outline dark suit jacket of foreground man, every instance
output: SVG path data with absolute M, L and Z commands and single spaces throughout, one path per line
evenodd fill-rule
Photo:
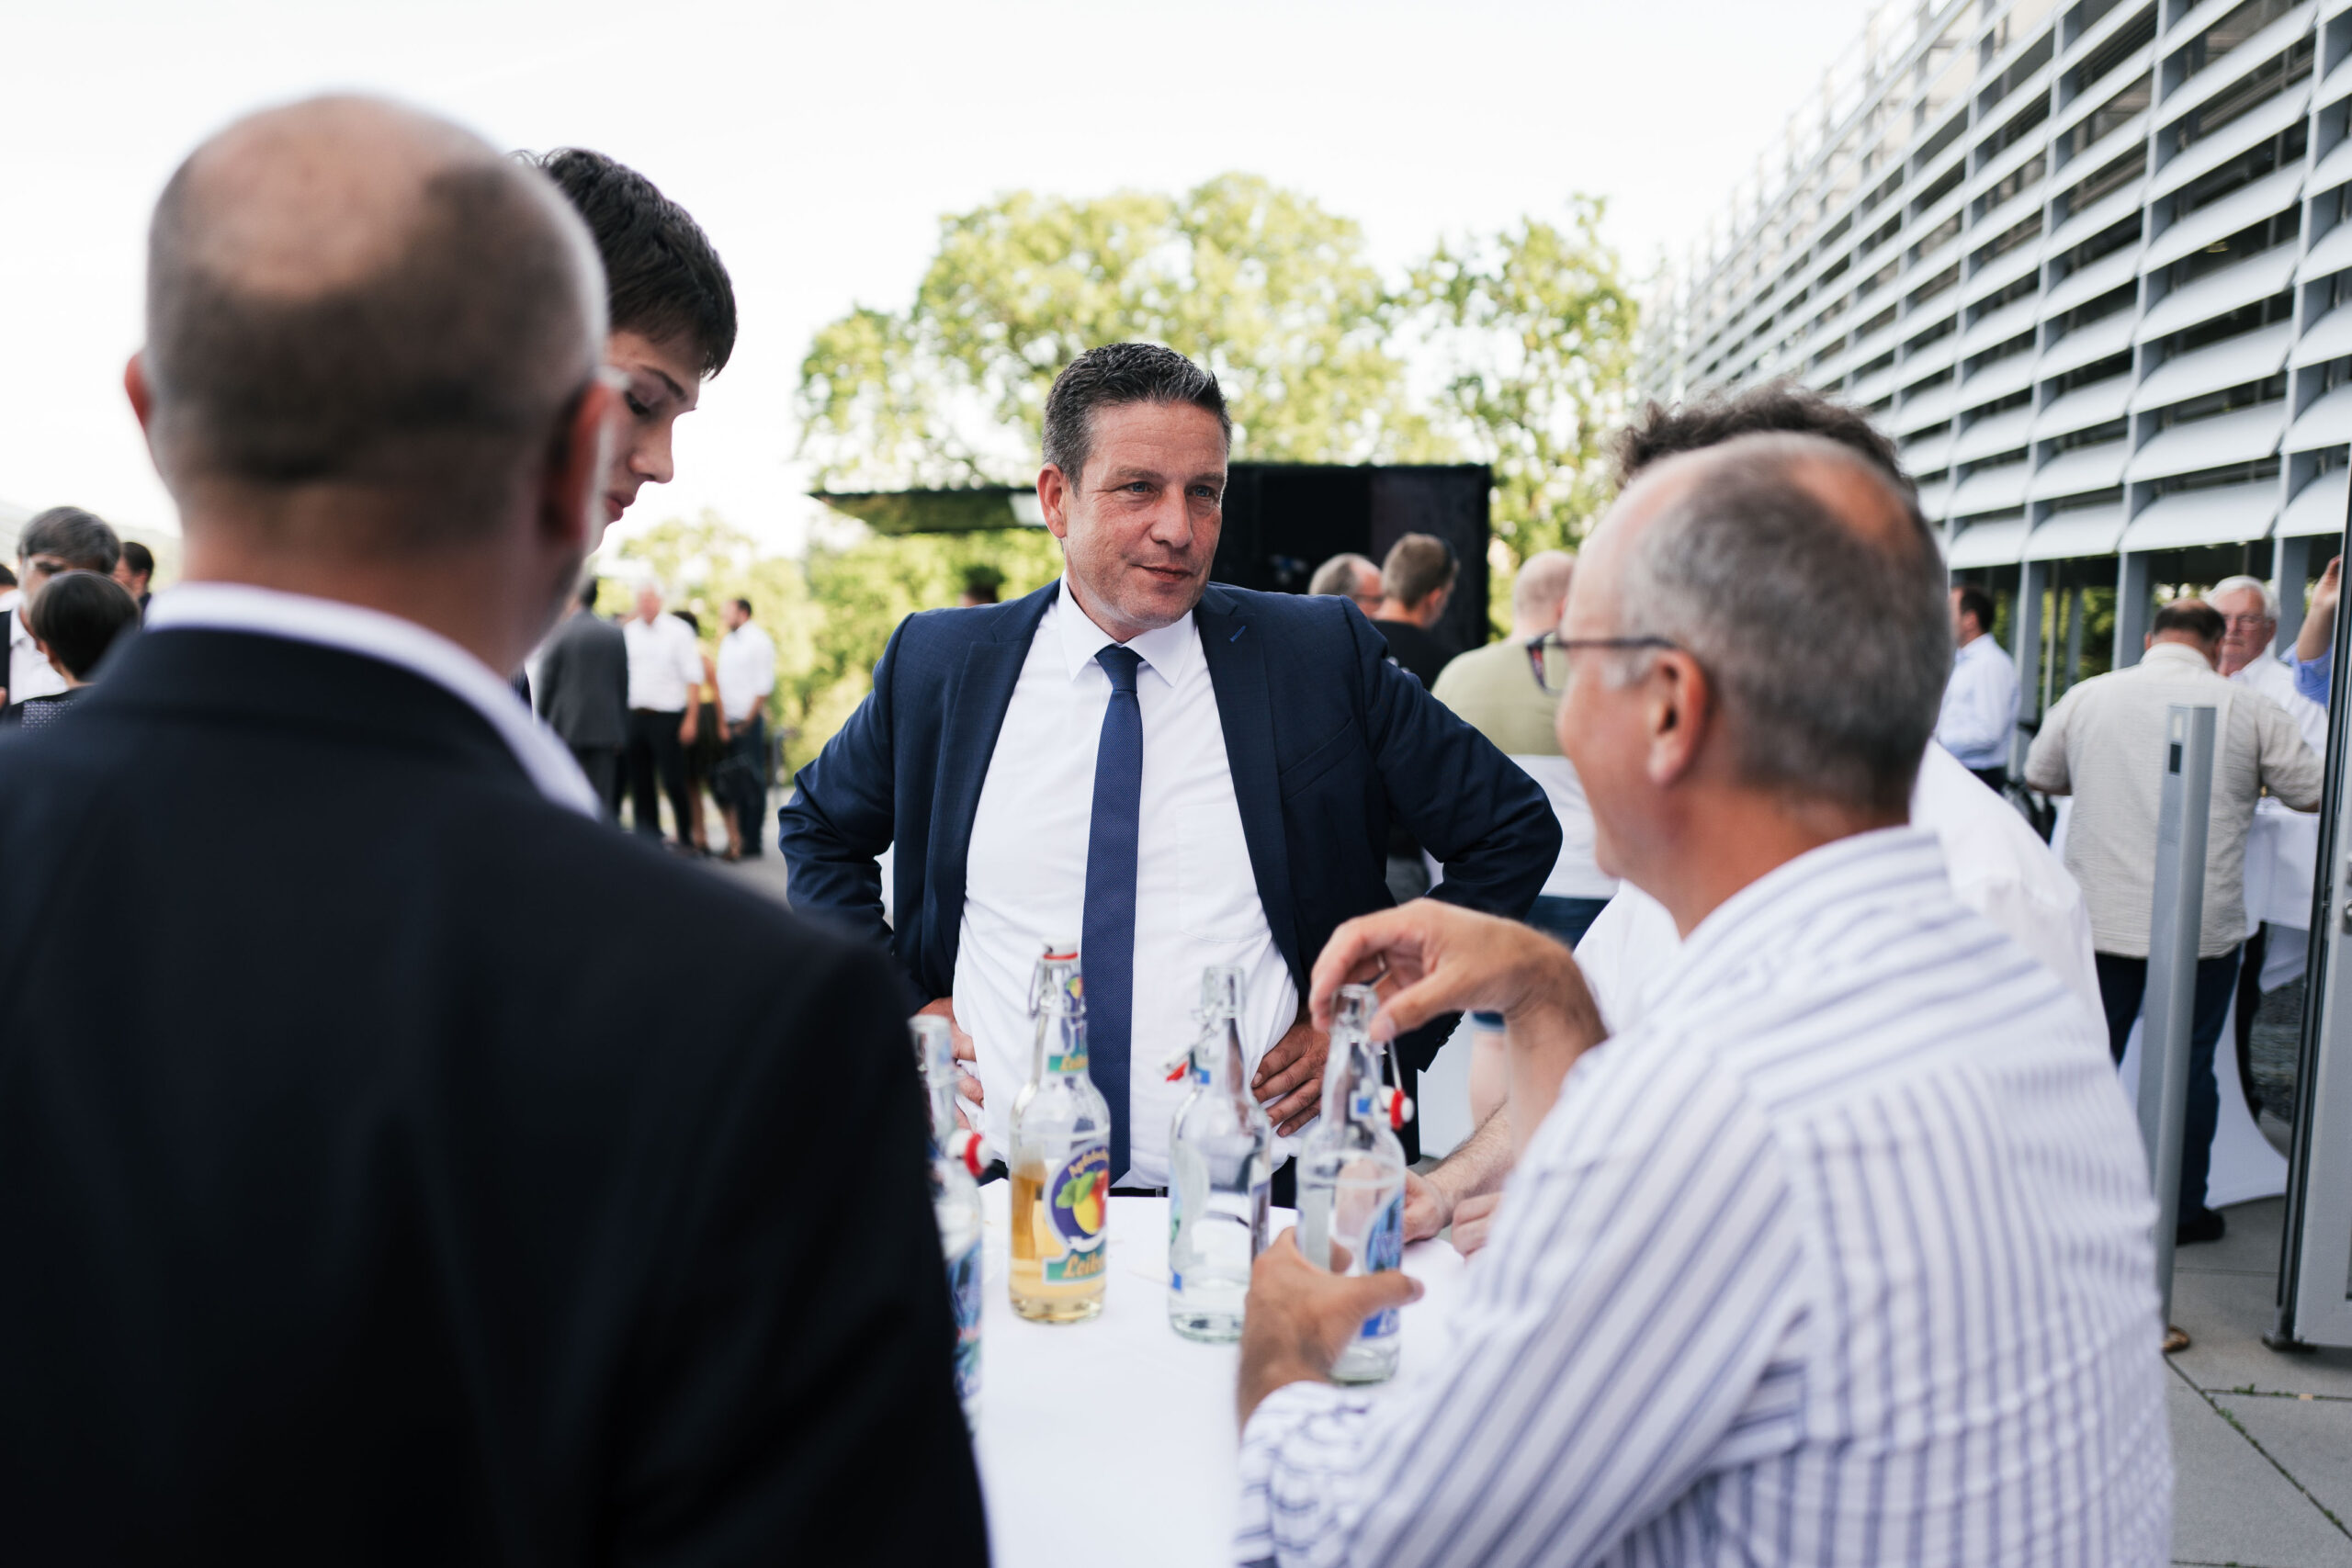
M 1384 876 L 1391 809 L 1446 867 L 1434 897 L 1514 919 L 1524 918 L 1559 854 L 1561 830 L 1539 785 L 1390 662 L 1381 636 L 1346 599 L 1251 592 L 1211 582 L 1193 611 L 1216 702 L 1254 880 L 1275 942 L 1303 998 L 1311 965 L 1340 922 L 1394 904 Z M 902 623 L 876 669 L 874 692 L 817 760 L 799 773 L 797 795 L 780 815 L 795 908 L 825 913 L 892 947 L 922 1000 L 952 994 L 971 829 L 996 741 L 1031 641 L 1059 581 L 1008 604 L 914 615 Z M 1398 1041 L 1408 1066 L 1425 1069 L 1452 1026 L 1449 1019 Z M 876 855 L 895 841 L 894 931 L 884 926 Z
M 986 1555 L 978 1483 L 951 1382 L 952 1325 L 926 1176 L 922 1109 L 885 962 L 543 800 L 487 721 L 443 689 L 389 663 L 269 637 L 187 629 L 149 633 L 64 724 L 0 745 L 0 1561 L 18 1564 L 969 1562 Z M 677 982 L 691 974 L 695 1005 L 682 1023 Z

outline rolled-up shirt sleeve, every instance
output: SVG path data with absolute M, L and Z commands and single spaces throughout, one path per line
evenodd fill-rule
M 1600 1559 L 1677 1501 L 1731 1439 L 1745 1454 L 1786 1451 L 1798 1442 L 1804 1253 L 1781 1155 L 1761 1115 L 1724 1077 L 1686 1069 L 1691 1053 L 1645 1052 L 1648 1073 L 1609 1072 L 1574 1092 L 1589 1054 L 1512 1179 L 1493 1242 L 1468 1274 L 1449 1341 L 1378 1393 L 1295 1383 L 1263 1400 L 1244 1431 L 1236 1562 L 1331 1568 L 1349 1562 L 1474 1563 Z
M 2324 706 L 2329 703 L 2332 682 L 2332 667 L 2333 652 L 2332 648 L 2316 659 L 2306 661 L 2298 658 L 2293 660 L 2296 689 L 2300 694 Z

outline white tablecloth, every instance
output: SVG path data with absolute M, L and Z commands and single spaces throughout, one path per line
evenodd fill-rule
M 1001 1568 L 1058 1568 L 1092 1562 L 1199 1568 L 1230 1562 L 1238 1438 L 1234 1404 L 1238 1348 L 1187 1341 L 1168 1325 L 1166 1312 L 1167 1203 L 1159 1199 L 1116 1198 L 1111 1201 L 1109 1283 L 1103 1314 L 1084 1324 L 1048 1326 L 1017 1318 L 1007 1297 L 1009 1183 L 984 1187 L 984 1314 L 981 1414 L 977 1445 L 994 1561 Z M 1404 1367 L 1435 1342 L 1465 1265 L 1446 1243 L 1422 1243 L 1406 1248 L 1404 1269 L 1423 1281 L 1428 1294 L 1402 1314 Z M 1293 1222 L 1289 1212 L 1277 1210 L 1275 1235 Z

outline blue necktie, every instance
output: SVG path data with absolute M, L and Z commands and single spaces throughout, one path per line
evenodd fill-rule
M 1109 1104 L 1111 1122 L 1109 1168 L 1114 1181 L 1125 1179 L 1129 1156 L 1129 1074 L 1143 732 L 1136 684 L 1141 655 L 1114 644 L 1099 651 L 1097 660 L 1110 677 L 1112 693 L 1100 732 L 1090 828 L 1080 949 L 1091 1076 Z

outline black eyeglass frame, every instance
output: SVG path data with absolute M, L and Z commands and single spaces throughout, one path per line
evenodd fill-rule
M 1603 649 L 1622 650 L 1653 649 L 1686 651 L 1673 639 L 1656 635 L 1628 636 L 1606 637 L 1563 638 L 1555 631 L 1545 633 L 1525 642 L 1532 674 L 1540 690 L 1550 695 L 1562 695 L 1565 688 L 1555 688 L 1544 677 L 1544 661 L 1547 649 L 1556 649 L 1565 654 L 1582 649 Z

